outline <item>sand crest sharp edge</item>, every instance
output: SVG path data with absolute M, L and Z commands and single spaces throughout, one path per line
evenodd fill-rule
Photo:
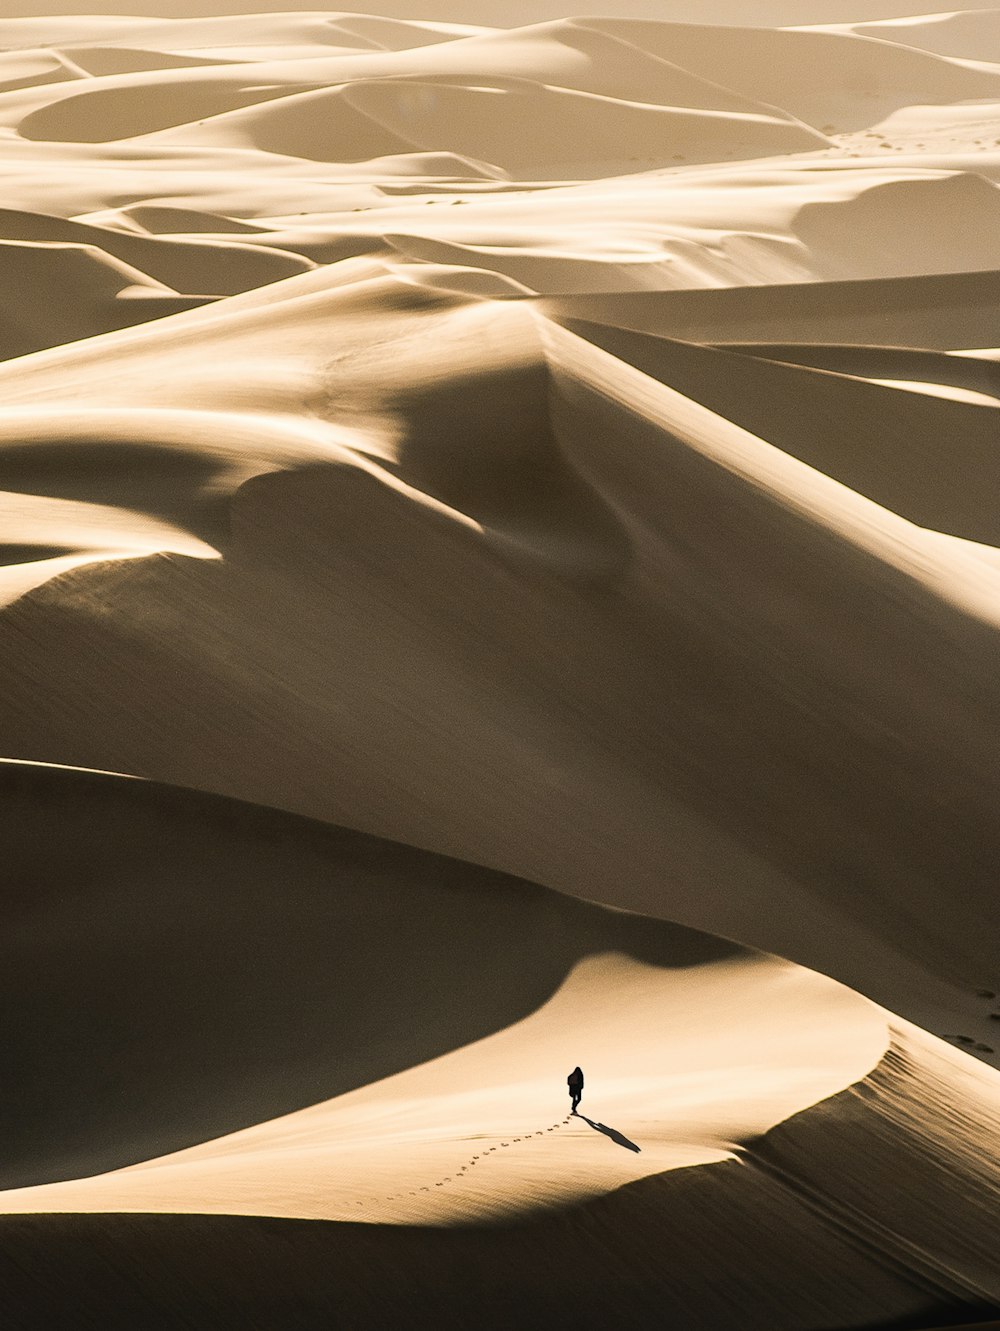
M 989 1258 L 997 1077 L 916 1030 L 902 1028 L 885 1060 L 885 1014 L 826 979 L 668 924 L 595 908 L 477 868 L 240 802 L 92 773 L 2 764 L 4 839 L 22 864 L 23 898 L 5 903 L 8 992 L 24 1052 L 42 1042 L 52 1085 L 27 1121 L 8 1124 L 5 1140 L 24 1143 L 40 1168 L 66 1169 L 74 1136 L 87 1151 L 112 1122 L 114 1150 L 128 1153 L 150 1136 L 149 1103 L 157 1105 L 157 1131 L 202 1135 L 208 1106 L 262 1108 L 267 1086 L 289 1098 L 367 1059 L 359 1081 L 370 1081 L 372 1056 L 405 1065 L 455 1041 L 454 1052 L 287 1118 L 118 1174 L 0 1196 L 2 1222 L 5 1286 L 27 1315 L 78 1313 L 117 1327 L 138 1315 L 153 1327 L 208 1305 L 236 1317 L 274 1305 L 301 1327 L 335 1298 L 343 1316 L 442 1315 L 453 1326 L 487 1293 L 486 1327 L 510 1315 L 509 1264 L 521 1271 L 530 1326 L 563 1305 L 592 1325 L 613 1306 L 630 1325 L 657 1305 L 708 1329 L 734 1302 L 749 1301 L 752 1326 L 794 1327 L 832 1310 L 847 1320 L 970 1312 L 997 1297 Z M 582 1127 L 538 1141 L 524 1112 L 552 1096 L 543 1001 L 574 958 L 611 947 L 643 958 L 629 967 L 593 956 L 556 1014 L 560 1046 L 569 1028 L 599 1074 L 584 1110 L 627 1130 L 667 1172 L 630 1182 L 633 1157 Z M 280 1193 L 298 1154 L 313 1153 L 307 1172 L 327 1209 L 378 1183 L 409 1195 L 421 1175 L 468 1153 L 472 1121 L 482 1141 L 512 1148 L 433 1200 L 438 1209 L 465 1189 L 472 1207 L 446 1223 L 403 1199 L 336 1226 L 253 1220 Z M 131 1185 L 148 1180 L 171 1212 L 186 1210 L 157 1179 L 190 1175 L 191 1203 L 209 1200 L 211 1171 L 227 1159 L 242 1172 L 245 1216 L 113 1215 Z M 65 986 L 91 999 L 76 1008 L 88 1025 L 95 1017 L 91 946 L 108 1003 L 81 1059 L 78 1033 L 66 1028 Z M 451 940 L 449 963 L 424 987 L 412 944 L 417 919 L 427 948 L 430 929 Z M 541 1008 L 520 1024 L 461 1048 L 478 1023 L 505 1023 L 523 1009 L 527 977 L 536 977 Z M 174 1043 L 144 1063 L 142 1033 L 157 1010 Z M 382 978 L 380 1005 L 344 1008 L 374 967 Z M 413 1024 L 392 1021 L 394 985 L 403 1001 L 425 1013 L 418 1055 Z M 817 1102 L 759 1136 L 788 1092 Z M 476 1014 L 467 999 L 483 945 L 493 958 L 490 985 L 476 987 Z M 879 1188 L 875 1210 L 865 1195 L 880 1170 L 912 1180 L 907 1189 Z M 496 930 L 512 928 L 509 987 L 497 967 Z M 619 1012 L 643 1077 L 622 1076 Z M 761 1115 L 742 1144 L 743 1169 L 716 1150 Z M 700 1138 L 724 1163 L 668 1154 Z M 234 1000 L 256 1012 L 257 1040 L 233 1046 L 245 1024 Z M 686 1259 L 677 1268 L 652 1263 L 666 1236 Z M 719 1051 L 703 1048 L 726 1029 L 728 1078 L 718 1083 Z M 413 918 L 398 956 L 381 896 L 393 919 Z M 39 1281 L 40 1253 L 59 1256 L 60 1280 Z M 78 940 L 71 973 L 55 964 L 68 931 Z M 58 822 L 63 839 L 38 852 L 42 827 Z M 72 908 L 64 890 L 67 856 L 79 883 Z M 439 1140 L 417 1148 L 424 1111 Z M 502 1217 L 507 1192 L 514 1208 L 499 1229 L 469 1224 Z M 929 1203 L 944 1185 L 953 1195 L 945 1215 Z M 632 993 L 627 1010 L 609 1002 L 602 973 L 615 994 Z M 395 1138 L 416 1120 L 414 1140 L 402 1154 Z M 823 1072 L 814 1061 L 818 1028 L 825 1029 Z M 621 1276 L 640 1267 L 647 1275 L 624 1292 Z M 457 983 L 467 1002 L 455 1004 L 441 985 Z M 120 1255 L 110 1268 L 100 1253 L 109 1242 Z M 236 964 L 219 966 L 228 935 Z M 212 1057 L 215 1036 L 224 1036 L 226 1058 Z M 525 1187 L 541 1210 L 523 1215 Z M 505 1059 L 521 1064 L 519 1088 Z M 417 1274 L 430 1261 L 434 1282 Z
M 771 342 L 779 329 L 783 339 L 793 343 L 845 343 L 946 351 L 958 347 L 991 347 L 997 334 L 995 311 L 1000 285 L 996 270 L 963 274 L 932 274 L 914 277 L 706 289 L 559 296 L 538 301 L 541 310 L 556 320 L 575 319 L 695 342 Z
M 986 1308 L 1000 1307 L 1000 1289 L 991 1250 L 996 1231 L 995 1201 L 1000 1183 L 993 1158 L 986 1158 L 975 1140 L 989 1141 L 1000 1122 L 992 1074 L 975 1068 L 920 1030 L 904 1023 L 894 1026 L 890 1050 L 875 1070 L 842 1096 L 818 1106 L 817 1116 L 803 1115 L 777 1127 L 749 1150 L 750 1162 L 755 1167 L 782 1175 L 815 1204 L 839 1216 L 855 1237 L 926 1280 L 928 1284 Z M 858 1166 L 866 1154 L 847 1145 L 852 1133 L 869 1114 L 876 1120 L 872 1135 L 889 1149 L 902 1145 L 902 1153 L 890 1170 L 901 1186 L 892 1196 L 883 1193 L 873 1208 L 865 1196 L 864 1168 Z M 923 1199 L 950 1197 L 954 1184 L 949 1165 L 950 1142 L 968 1133 L 968 1168 L 976 1181 L 965 1194 L 978 1218 L 953 1227 L 954 1215 L 947 1206 L 924 1205 Z M 813 1150 L 813 1133 L 827 1137 L 830 1186 L 821 1181 L 823 1152 Z M 904 1238 L 898 1222 L 902 1215 L 914 1218 L 911 1230 Z M 908 1079 L 919 1063 L 920 1090 L 915 1095 Z M 920 1142 L 913 1154 L 903 1142 Z
M 865 347 L 768 348 L 767 344 L 710 348 L 651 335 L 569 321 L 568 328 L 604 350 L 836 480 L 916 525 L 994 547 L 1000 544 L 1000 532 L 987 496 L 994 486 L 999 375 L 995 363 L 926 352 Z M 878 448 L 871 447 L 872 432 L 858 427 L 858 421 L 879 419 Z M 946 456 L 935 444 L 944 436 L 954 441 Z
M 497 866 L 569 890 L 680 918 L 817 966 L 948 1034 L 966 1002 L 956 986 L 990 985 L 992 961 L 973 922 L 990 913 L 992 630 L 981 618 L 996 572 L 972 553 L 934 538 L 580 339 L 535 321 L 522 306 L 476 301 L 380 278 L 340 288 L 320 272 L 221 305 L 106 339 L 121 361 L 86 343 L 9 365 L 3 375 L 25 409 L 67 392 L 83 432 L 109 429 L 113 403 L 160 395 L 155 412 L 130 407 L 116 428 L 132 433 L 135 467 L 184 441 L 180 403 L 198 402 L 199 451 L 172 475 L 175 510 L 196 521 L 202 462 L 216 472 L 229 534 L 223 561 L 160 559 L 94 569 L 49 584 L 6 611 L 4 683 L 10 744 L 28 756 L 136 772 L 300 810 Z M 280 327 L 283 352 L 234 403 L 228 356 L 255 358 Z M 941 903 L 956 871 L 970 888 L 945 949 L 936 935 Z M 940 810 L 934 792 L 943 772 L 965 784 L 972 763 L 980 790 L 958 809 Z M 905 998 L 877 960 L 874 939 L 910 977 Z M 792 694 L 775 680 L 774 649 L 798 661 Z M 44 458 L 65 424 L 41 414 L 36 442 Z M 896 810 L 887 827 L 864 794 L 874 781 Z M 786 788 L 756 780 L 762 756 L 791 778 Z M 833 931 L 800 928 L 802 893 Z M 793 619 L 774 608 L 805 594 L 814 616 Z M 929 1000 L 927 966 L 953 991 Z M 523 407 L 512 441 L 506 411 L 512 392 Z M 880 722 L 866 730 L 857 717 L 860 699 Z M 962 641 L 960 702 L 951 641 Z M 307 426 L 299 412 L 303 391 L 317 404 Z M 350 691 L 351 707 L 329 692 L 331 678 Z M 897 919 L 899 893 L 911 903 L 905 929 Z M 382 368 L 373 400 L 371 345 Z M 920 732 L 924 749 L 913 754 L 904 736 Z M 233 467 L 231 432 L 247 454 Z M 849 669 L 851 694 L 830 687 Z M 739 902 L 724 887 L 736 878 L 745 885 Z M 333 344 L 316 358 L 318 328 Z M 483 450 L 470 472 L 469 437 Z M 41 691 L 61 705 L 39 713 Z M 579 718 L 606 718 L 596 735 Z M 455 583 L 459 563 L 476 583 Z M 621 799 L 608 801 L 609 769 Z M 703 702 L 688 711 L 695 680 Z
M 13 1062 L 26 1066 L 40 1045 L 48 1049 L 52 1085 L 29 1084 L 30 1114 L 11 1104 L 6 1179 L 119 1167 L 303 1106 L 319 1093 L 343 1095 L 505 1027 L 545 1001 L 575 964 L 594 952 L 628 951 L 641 966 L 696 968 L 749 958 L 737 944 L 581 902 L 505 875 L 294 815 L 217 796 L 88 770 L 6 761 L 0 763 L 5 841 L 13 870 L 4 898 L 10 1001 L 24 1011 Z M 859 998 L 843 1000 L 873 1034 L 873 1058 L 884 1043 L 877 1013 Z M 86 995 L 76 1036 L 65 1028 L 64 1000 L 78 985 Z M 39 858 L 38 847 L 56 825 L 67 835 Z M 374 970 L 380 994 L 376 1004 L 362 978 Z M 494 958 L 498 931 L 507 930 L 511 946 Z M 529 914 L 533 939 L 513 947 Z M 394 927 L 400 909 L 414 916 L 405 932 Z M 160 1057 L 148 1060 L 148 1041 L 156 1035 Z M 489 958 L 491 983 L 475 985 Z M 452 957 L 443 948 L 448 939 L 463 941 Z M 822 991 L 846 993 L 828 981 L 816 981 Z M 92 941 L 74 948 L 79 929 Z M 405 1019 L 412 1004 L 420 1020 Z

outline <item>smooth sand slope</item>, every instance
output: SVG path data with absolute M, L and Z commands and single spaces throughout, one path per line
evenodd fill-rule
M 991 408 L 846 379 L 840 406 L 899 398 L 912 423 L 881 437 L 883 467 L 852 457 L 847 429 L 793 442 L 796 413 L 810 409 L 806 388 L 783 412 L 772 395 L 776 447 L 696 402 L 700 385 L 675 355 L 680 392 L 596 344 L 514 304 L 459 298 L 344 265 L 359 280 L 339 286 L 337 267 L 97 343 L 11 363 L 3 375 L 10 487 L 106 507 L 127 467 L 130 511 L 180 527 L 224 558 L 129 560 L 51 581 L 5 610 L 5 724 L 12 750 L 38 758 L 138 773 L 276 804 L 513 871 L 571 891 L 667 915 L 778 951 L 899 1004 L 897 980 L 909 976 L 903 1010 L 945 1034 L 987 1034 L 986 1014 L 960 994 L 994 984 L 994 956 L 982 920 L 992 918 L 996 594 L 1000 570 L 989 554 L 993 515 L 974 499 L 989 485 Z M 943 416 L 965 428 L 971 496 L 950 498 L 931 446 L 907 464 L 908 482 L 878 481 L 921 427 L 931 436 Z M 725 353 L 688 351 L 762 372 L 826 386 L 830 375 Z M 819 933 L 802 895 L 825 915 Z M 73 457 L 62 487 L 48 481 Z M 943 909 L 955 927 L 939 937 Z
M 1000 971 L 998 967 L 1000 530 L 995 510 L 1000 382 L 1000 30 L 994 10 L 915 15 L 898 3 L 632 3 L 610 17 L 573 17 L 542 2 L 412 8 L 401 0 L 383 15 L 290 11 L 212 16 L 192 4 L 121 17 L 13 11 L 0 20 L 0 747 L 5 1035 L 0 1261 L 6 1326 L 91 1327 L 652 1326 L 810 1331 L 965 1323 L 997 1310 Z M 566 1119 L 565 1075 L 586 1068 L 585 1118 Z
M 29 1322 L 83 1309 L 77 1325 L 168 1325 L 213 1301 L 212 1325 L 266 1324 L 269 1305 L 307 1326 L 334 1312 L 342 1325 L 380 1324 L 400 1316 L 501 1326 L 517 1306 L 530 1327 L 559 1309 L 589 1327 L 612 1315 L 632 1326 L 653 1309 L 710 1328 L 746 1298 L 746 1326 L 871 1325 L 871 1318 L 972 1314 L 1000 1297 L 991 1256 L 997 1076 L 817 974 L 672 925 L 583 903 L 481 869 L 267 810 L 110 776 L 13 764 L 2 767 L 4 837 L 21 890 L 6 899 L 4 986 L 12 1067 L 34 1067 L 28 1098 L 5 1112 L 6 1163 L 1 1225 L 6 1287 Z M 580 1058 L 589 1074 L 580 1118 L 567 1119 L 561 1066 Z M 96 1217 L 128 1267 L 109 1277 L 94 1246 Z M 67 1269 L 42 1289 L 40 1275 L 72 1236 Z M 189 1249 L 196 1234 L 223 1269 L 212 1278 Z M 930 1203 L 946 1183 L 954 1202 L 943 1215 Z M 77 1183 L 24 1184 L 106 1169 Z M 514 1296 L 511 1267 L 526 1283 Z

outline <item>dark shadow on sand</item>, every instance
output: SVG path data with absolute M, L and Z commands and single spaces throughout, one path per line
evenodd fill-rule
M 0 1187 L 12 1188 L 99 1173 L 154 1158 L 326 1100 L 502 1030 L 546 1003 L 580 958 L 617 950 L 657 966 L 693 967 L 738 954 L 735 945 L 662 922 L 610 911 L 480 868 L 279 811 L 208 794 L 91 772 L 0 762 L 0 1010 L 5 1018 L 0 1045 L 0 1078 L 19 1092 L 0 1098 Z M 152 667 L 129 654 L 127 671 L 114 675 L 119 699 L 129 676 L 148 677 Z M 372 956 L 391 978 L 371 1001 Z M 474 1005 L 466 1001 L 488 968 L 491 979 Z M 143 713 L 134 699 L 121 707 L 131 719 Z M 198 671 L 182 687 L 198 697 Z M 400 902 L 406 903 L 406 928 L 400 927 Z M 6 714 L 4 744 L 14 739 Z
M 618 1131 L 601 1123 L 596 1122 L 581 1114 L 576 1114 L 593 1129 L 607 1136 L 617 1144 L 636 1153 L 640 1152 L 641 1148 Z

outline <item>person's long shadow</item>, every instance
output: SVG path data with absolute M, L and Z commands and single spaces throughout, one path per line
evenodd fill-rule
M 618 1131 L 601 1123 L 593 1121 L 584 1115 L 577 1113 L 577 1115 L 593 1129 L 607 1136 L 617 1144 L 634 1152 L 640 1152 L 641 1148 Z

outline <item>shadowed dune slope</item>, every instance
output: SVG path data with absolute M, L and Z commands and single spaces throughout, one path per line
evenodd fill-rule
M 574 318 L 696 342 L 781 341 L 817 343 L 862 343 L 921 349 L 990 348 L 1000 344 L 1000 319 L 996 313 L 1000 293 L 1000 274 L 993 270 L 973 273 L 720 289 L 563 296 L 539 302 L 541 310 L 557 319 Z
M 193 53 L 149 50 L 119 44 L 88 46 L 73 44 L 70 48 L 73 64 L 92 77 L 101 78 L 108 75 L 162 69 L 201 67 L 226 63 L 222 57 L 203 57 Z M 132 127 L 126 124 L 125 128 L 127 133 Z
M 33 758 L 120 770 L 275 804 L 737 937 L 830 972 L 948 1035 L 979 1016 L 968 995 L 996 978 L 986 921 L 995 915 L 995 567 L 977 547 L 919 528 L 811 467 L 517 304 L 469 300 L 380 278 L 331 288 L 335 268 L 107 340 L 9 364 L 0 381 L 10 406 L 7 447 L 21 469 L 76 447 L 80 480 L 69 498 L 110 502 L 96 441 L 128 432 L 133 459 L 178 457 L 169 514 L 148 471 L 149 503 L 223 551 L 222 561 L 169 556 L 94 567 L 50 582 L 2 611 L 3 724 L 11 751 Z M 233 357 L 263 366 L 263 345 L 280 349 L 246 386 L 235 383 Z M 821 376 L 735 357 L 750 373 Z M 937 925 L 945 908 L 953 926 L 943 941 Z M 928 450 L 926 491 L 938 484 Z M 178 443 L 195 423 L 200 444 Z
M 911 348 L 857 344 L 719 343 L 720 349 L 782 362 L 883 382 L 908 383 L 916 392 L 931 388 L 960 390 L 982 398 L 1000 399 L 1000 364 L 987 354 L 972 352 L 962 355 Z
M 285 95 L 283 85 L 254 85 L 238 66 L 227 75 L 214 65 L 203 74 L 200 66 L 185 66 L 179 69 L 125 74 L 60 87 L 56 96 L 47 89 L 40 93 L 8 94 L 0 103 L 0 116 L 28 141 L 100 143 L 149 134 L 173 125 L 185 124 L 238 107 Z
M 32 1331 L 39 1321 L 89 1331 L 130 1331 L 138 1322 L 152 1331 L 167 1331 L 182 1322 L 194 1328 L 243 1328 L 277 1322 L 293 1331 L 319 1331 L 335 1320 L 349 1328 L 420 1318 L 451 1331 L 475 1323 L 489 1331 L 502 1331 L 514 1321 L 529 1331 L 543 1331 L 565 1317 L 586 1331 L 601 1331 L 610 1324 L 637 1329 L 673 1315 L 694 1331 L 711 1331 L 737 1317 L 748 1331 L 869 1331 L 880 1326 L 896 1331 L 972 1331 L 993 1308 L 916 1288 L 817 1220 L 811 1208 L 768 1181 L 734 1166 L 679 1171 L 635 1186 L 561 1217 L 513 1229 L 462 1232 L 243 1217 L 34 1215 L 0 1218 L 0 1269 L 13 1306 L 12 1331 Z M 706 1269 L 705 1254 L 740 1254 L 754 1232 L 753 1271 L 769 1274 L 783 1297 L 762 1299 L 756 1281 L 717 1261 Z M 809 1268 L 827 1276 L 821 1304 L 790 1289 L 790 1278 Z M 638 1247 L 632 1235 L 645 1235 L 650 1221 L 658 1225 L 656 1245 Z M 677 1265 L 668 1275 L 662 1252 L 665 1235 Z M 632 1261 L 645 1261 L 642 1281 L 631 1278 Z M 48 1275 L 50 1261 L 62 1272 L 57 1284 Z M 676 1229 L 662 1218 L 685 1216 Z
M 92 247 L 182 294 L 196 296 L 231 295 L 308 270 L 314 265 L 302 256 L 276 250 L 262 249 L 228 239 L 202 243 L 190 238 L 176 239 L 145 234 L 135 235 L 57 217 L 0 209 L 0 235 L 4 240 Z M 51 304 L 58 302 L 58 294 L 53 290 Z M 58 306 L 51 313 L 58 318 Z M 58 281 L 55 271 L 51 281 Z
M 654 1307 L 705 1331 L 737 1305 L 751 1328 L 895 1327 L 995 1309 L 996 1075 L 903 1023 L 888 1034 L 885 1015 L 828 981 L 689 930 L 568 899 L 488 871 L 262 808 L 98 773 L 1 764 L 3 836 L 16 868 L 3 904 L 5 1009 L 14 1015 L 3 1050 L 9 1072 L 46 1051 L 5 1130 L 8 1177 L 100 1169 L 311 1098 L 361 1086 L 362 1117 L 327 1143 L 363 1163 L 361 1224 L 186 1216 L 43 1215 L 65 1189 L 113 1188 L 168 1178 L 171 1159 L 77 1183 L 0 1195 L 0 1208 L 35 1212 L 1 1219 L 2 1267 L 15 1325 L 49 1324 L 162 1326 L 181 1316 L 197 1327 L 261 1323 L 274 1311 L 288 1327 L 315 1327 L 335 1309 L 343 1325 L 426 1318 L 457 1328 L 485 1298 L 482 1324 L 499 1328 L 518 1306 L 523 1324 L 540 1327 L 557 1306 L 584 1325 L 639 1326 Z M 646 1059 L 645 1079 L 593 1079 L 583 1108 L 642 1141 L 638 1157 L 568 1119 L 547 1136 L 531 1085 L 533 1019 L 482 1041 L 544 1002 L 578 961 L 610 949 L 633 957 L 670 988 L 624 983 L 612 1001 Z M 419 1224 L 381 1221 L 379 1192 L 401 1185 L 379 1159 L 425 1095 L 439 1122 L 447 1099 L 432 1078 L 444 1058 L 402 1076 L 413 1088 L 392 1102 L 393 1073 L 449 1050 L 472 1057 L 443 1161 L 500 1146 L 502 1158 L 478 1157 L 479 1181 L 431 1183 Z M 767 1133 L 744 1136 L 728 1160 L 628 1179 L 669 1123 L 680 1142 L 710 1141 L 788 1094 L 814 1100 L 826 1075 L 829 1094 Z M 685 1035 L 708 1001 L 716 1020 L 729 1008 L 734 1049 L 770 1076 L 743 1093 L 736 1119 L 712 1120 L 718 1065 Z M 228 1168 L 244 1178 L 242 1207 L 266 1216 L 270 1202 L 251 1130 Z M 449 1193 L 480 1188 L 494 1212 L 486 1229 L 449 1215 Z M 549 1202 L 524 1218 L 510 1182 L 521 1168 L 538 1170 Z M 560 1040 L 586 1045 L 593 1018 L 583 990 L 561 1018 Z M 513 1091 L 522 1124 L 493 1133 L 490 1100 Z M 518 1088 L 497 1042 L 507 1036 L 530 1077 Z M 308 1112 L 291 1118 L 293 1151 L 317 1149 L 306 1128 Z M 399 1166 L 414 1188 L 424 1164 L 412 1145 Z M 665 1043 L 673 1049 L 660 1095 L 649 1098 Z M 325 1204 L 335 1209 L 350 1166 L 330 1179 Z M 186 1153 L 203 1172 L 217 1142 Z M 572 1192 L 591 1173 L 592 1197 L 572 1205 Z M 189 1212 L 212 1204 L 209 1183 L 193 1199 Z M 518 1271 L 516 1303 L 502 1287 Z M 814 1049 L 818 1024 L 826 1029 L 822 1056 Z M 947 1187 L 949 1207 L 931 1204 Z M 664 1243 L 680 1261 L 663 1264 Z
M 295 1331 L 318 1331 L 333 1319 L 348 1327 L 419 1318 L 456 1331 L 470 1322 L 497 1331 L 512 1323 L 538 1331 L 565 1317 L 589 1331 L 612 1325 L 637 1328 L 671 1315 L 693 1331 L 710 1331 L 735 1318 L 752 1331 L 870 1331 L 878 1326 L 903 1331 L 975 1323 L 997 1311 L 997 1301 L 908 1271 L 891 1255 L 861 1251 L 837 1214 L 823 1215 L 812 1188 L 801 1195 L 767 1171 L 735 1163 L 675 1171 L 645 1180 L 599 1200 L 532 1223 L 485 1229 L 447 1229 L 196 1215 L 25 1215 L 0 1217 L 0 1264 L 16 1331 L 29 1331 L 39 1323 L 121 1331 L 139 1324 L 162 1331 L 182 1320 L 194 1328 L 247 1327 L 277 1321 Z M 954 1159 L 954 1144 L 942 1136 L 942 1152 L 923 1181 L 932 1196 Z M 981 1207 L 962 1218 L 991 1237 L 990 1210 Z M 836 1144 L 854 1152 L 869 1142 L 849 1125 Z M 779 1131 L 811 1145 L 817 1138 L 797 1120 Z M 925 1160 L 918 1150 L 902 1150 L 893 1163 L 904 1168 Z
M 3 51 L 0 55 L 0 94 L 26 87 L 32 87 L 85 77 L 85 72 L 76 63 L 56 53 L 43 50 L 27 50 Z
M 0 301 L 4 312 L 0 320 L 0 358 L 11 358 L 190 309 L 206 302 L 203 297 L 183 296 L 94 246 L 67 243 L 0 240 Z
M 574 322 L 568 326 L 612 354 L 868 498 L 919 525 L 990 546 L 1000 546 L 1000 526 L 992 498 L 1000 476 L 1000 455 L 997 448 L 1000 399 L 986 396 L 970 401 L 884 386 L 896 378 L 892 354 L 867 348 L 863 376 L 847 378 L 831 369 L 815 369 L 595 325 Z M 999 384 L 996 364 L 941 355 L 928 364 L 929 353 L 914 356 L 932 375 L 943 362 L 948 377 Z M 929 384 L 945 393 L 948 387 L 932 377 Z M 918 372 L 914 364 L 909 377 L 916 382 Z
M 266 809 L 109 775 L 0 763 L 2 835 L 9 869 L 3 899 L 4 1007 L 11 1017 L 3 1048 L 5 1083 L 21 1087 L 16 1100 L 4 1099 L 4 1188 L 97 1172 L 143 1160 L 373 1082 L 509 1025 L 548 999 L 574 964 L 589 953 L 619 949 L 656 966 L 697 967 L 738 954 L 736 946 L 669 925 L 593 906 L 481 869 Z

